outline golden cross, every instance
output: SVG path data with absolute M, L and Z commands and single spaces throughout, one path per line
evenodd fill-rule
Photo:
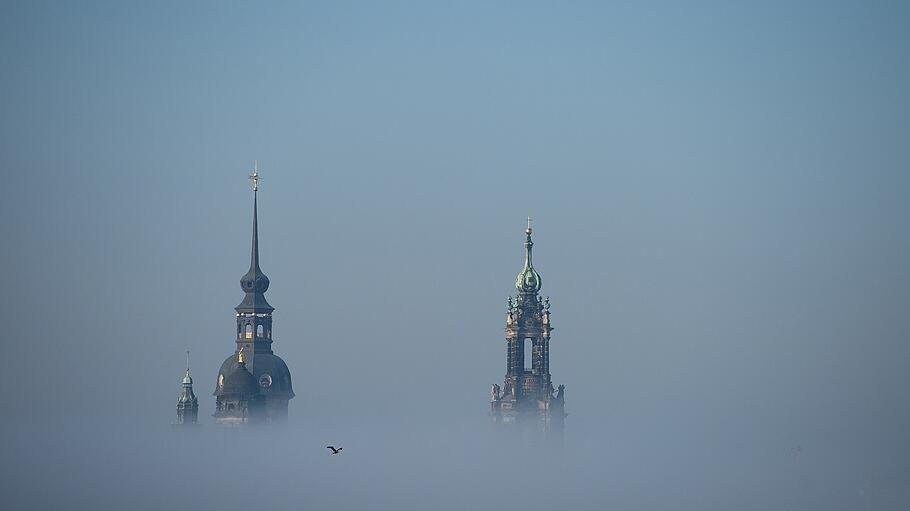
M 248 177 L 251 179 L 253 184 L 253 190 L 254 192 L 258 190 L 258 184 L 260 179 L 258 172 L 258 159 L 254 163 L 253 174 Z

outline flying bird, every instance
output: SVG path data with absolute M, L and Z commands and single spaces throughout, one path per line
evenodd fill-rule
M 339 454 L 343 449 L 343 447 L 335 448 L 336 447 L 329 445 L 331 446 L 325 446 L 329 449 L 332 450 L 332 454 L 335 455 Z

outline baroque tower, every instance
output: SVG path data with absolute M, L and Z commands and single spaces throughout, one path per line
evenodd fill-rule
M 564 424 L 565 387 L 561 384 L 556 391 L 553 387 L 549 367 L 549 347 L 551 336 L 550 310 L 549 298 L 544 299 L 539 296 L 542 280 L 532 263 L 531 219 L 528 218 L 525 246 L 525 263 L 515 282 L 518 293 L 515 298 L 509 296 L 505 332 L 506 336 L 507 368 L 503 388 L 493 384 L 491 392 L 491 414 L 496 423 L 531 425 L 544 432 L 561 431 Z M 530 360 L 526 360 L 525 348 L 530 348 Z
M 254 164 L 252 179 L 254 194 L 250 269 L 240 280 L 241 287 L 245 294 L 244 299 L 235 309 L 236 325 L 235 352 L 224 360 L 219 371 L 214 394 L 216 398 L 216 409 L 214 416 L 217 423 L 228 424 L 256 422 L 279 423 L 287 420 L 288 401 L 294 397 L 289 369 L 283 360 L 272 352 L 273 335 L 272 322 L 273 307 L 263 297 L 271 282 L 259 266 L 258 225 L 258 164 Z

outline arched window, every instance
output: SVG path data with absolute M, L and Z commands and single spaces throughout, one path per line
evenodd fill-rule
M 257 328 L 257 337 L 262 338 L 264 337 L 264 327 L 261 323 Z
M 532 368 L 533 364 L 532 354 L 533 340 L 527 337 L 523 342 L 524 346 L 524 368 L 529 371 Z
M 245 328 L 246 328 L 245 333 L 245 338 L 249 339 L 253 338 L 253 332 L 252 325 L 248 323 Z

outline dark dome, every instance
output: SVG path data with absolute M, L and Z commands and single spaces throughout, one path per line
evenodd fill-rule
M 269 353 L 260 353 L 254 355 L 250 369 L 251 372 L 256 379 L 260 387 L 261 392 L 265 395 L 284 395 L 291 399 L 294 395 L 292 388 L 290 372 L 286 364 L 279 356 Z
M 268 290 L 270 282 L 267 276 L 259 269 L 257 264 L 257 268 L 252 268 L 240 279 L 241 286 L 244 292 L 249 293 L 263 293 Z
M 243 394 L 247 395 L 258 394 L 258 386 L 256 378 L 248 371 L 245 364 L 240 364 L 234 363 L 226 375 L 223 372 L 219 374 L 219 384 L 215 395 L 234 394 Z M 231 358 L 236 360 L 236 356 Z M 222 374 L 224 376 L 222 381 Z
M 278 356 L 271 353 L 244 353 L 247 360 L 245 372 L 251 375 L 259 392 L 264 395 L 283 396 L 289 399 L 295 396 L 292 388 L 291 377 L 289 370 L 285 362 Z M 219 380 L 222 374 L 225 378 L 224 391 L 221 386 L 216 384 L 215 396 L 227 392 L 227 380 L 237 366 L 237 356 L 234 354 L 225 359 L 219 371 Z

